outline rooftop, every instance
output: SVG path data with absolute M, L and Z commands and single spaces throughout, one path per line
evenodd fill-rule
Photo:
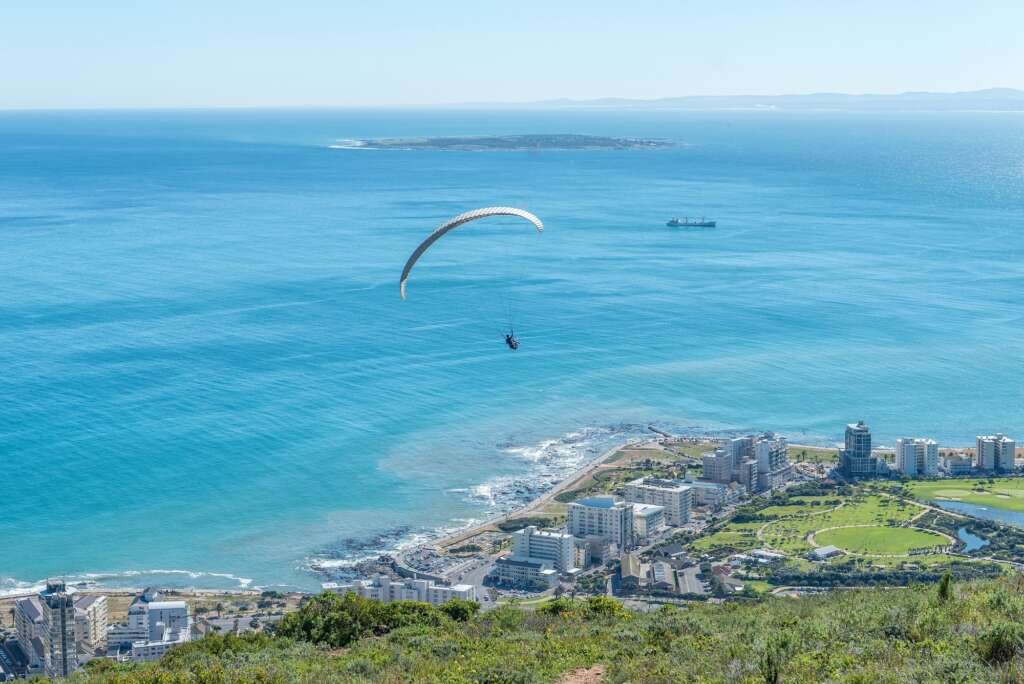
M 611 509 L 623 503 L 610 496 L 599 496 L 597 497 L 590 497 L 574 502 L 584 506 L 595 508 Z
M 16 603 L 30 621 L 35 622 L 42 620 L 42 607 L 37 597 L 32 596 L 18 599 Z
M 508 565 L 512 565 L 520 567 L 543 568 L 543 564 L 538 561 L 520 560 L 509 558 L 499 558 L 496 562 L 497 564 Z
M 648 477 L 641 477 L 626 484 L 661 488 L 666 489 L 679 490 L 687 488 L 688 485 L 676 480 L 672 480 L 660 478 Z
M 84 595 L 77 597 L 74 602 L 75 609 L 86 610 L 101 599 L 105 599 L 105 597 L 100 595 Z

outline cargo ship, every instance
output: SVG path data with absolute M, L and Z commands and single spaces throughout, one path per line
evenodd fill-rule
M 712 228 L 716 227 L 716 221 L 703 218 L 702 216 L 700 219 L 685 217 L 682 219 L 675 217 L 668 221 L 666 225 L 669 227 L 697 227 Z

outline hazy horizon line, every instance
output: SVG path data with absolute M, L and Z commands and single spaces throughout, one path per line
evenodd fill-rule
M 616 103 L 650 105 L 668 102 L 748 100 L 756 99 L 775 100 L 818 98 L 910 98 L 926 96 L 937 97 L 953 97 L 999 95 L 1020 99 L 1024 110 L 1024 89 L 1000 86 L 969 90 L 947 91 L 905 90 L 897 92 L 866 92 L 818 91 L 802 93 L 787 92 L 774 94 L 705 94 L 671 95 L 643 98 L 610 95 L 586 98 L 561 97 L 523 100 L 483 101 L 462 100 L 428 103 L 363 103 L 337 104 L 315 103 L 293 104 L 163 104 L 155 105 L 133 104 L 50 106 L 0 106 L 0 112 L 118 111 L 280 110 L 333 110 L 467 108 L 585 107 L 590 106 L 612 106 Z M 742 110 L 770 109 L 766 107 L 747 106 L 743 107 L 722 107 L 718 110 Z M 969 109 L 964 111 L 1017 111 L 1013 110 L 981 110 Z M 839 111 L 835 109 L 822 109 L 816 111 Z M 716 109 L 708 106 L 705 110 Z

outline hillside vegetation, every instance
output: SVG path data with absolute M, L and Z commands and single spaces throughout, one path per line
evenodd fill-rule
M 354 597 L 320 596 L 283 621 L 279 635 L 213 636 L 177 649 L 158 663 L 132 666 L 96 661 L 74 681 L 103 683 L 368 682 L 553 682 L 578 669 L 602 665 L 603 682 L 906 682 L 977 682 L 1020 681 L 1024 674 L 1024 580 L 1018 577 L 964 584 L 921 585 L 905 589 L 838 591 L 815 597 L 666 607 L 647 613 L 631 613 L 608 597 L 554 600 L 532 611 L 511 605 L 480 615 L 472 604 L 458 603 L 440 610 L 423 604 L 381 605 Z

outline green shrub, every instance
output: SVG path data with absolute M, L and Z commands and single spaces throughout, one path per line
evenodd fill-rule
M 438 626 L 447 619 L 447 614 L 426 603 L 410 601 L 399 601 L 383 603 L 349 593 L 342 597 L 330 592 L 325 592 L 306 602 L 298 611 L 286 615 L 278 627 L 277 635 L 337 647 L 345 646 L 358 639 L 368 636 L 380 636 L 400 627 L 417 625 L 428 626 Z
M 978 654 L 985 662 L 998 664 L 1008 662 L 1024 651 L 1024 625 L 1007 621 L 1001 621 L 994 624 L 982 633 L 978 639 Z
M 453 599 L 440 606 L 439 610 L 451 619 L 460 622 L 466 622 L 478 612 L 480 608 L 479 602 L 460 599 Z

